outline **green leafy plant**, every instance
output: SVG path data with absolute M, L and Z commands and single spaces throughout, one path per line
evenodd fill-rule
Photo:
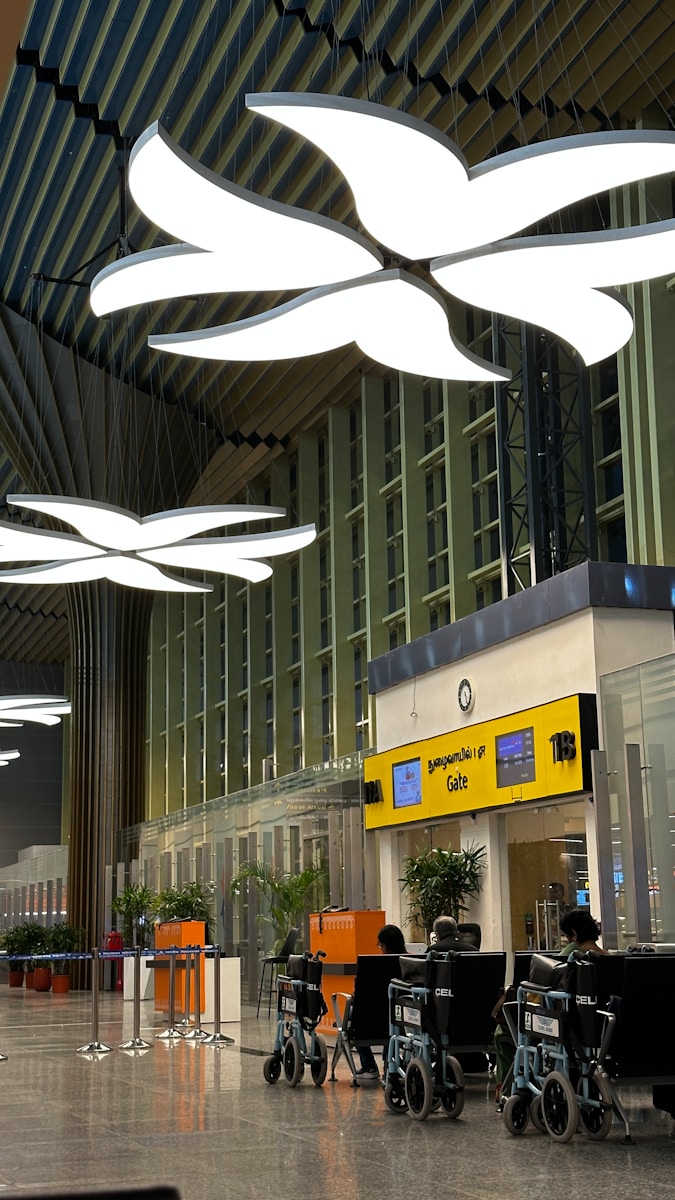
M 25 932 L 27 948 L 25 952 L 30 955 L 40 955 L 47 952 L 47 930 L 41 925 L 36 922 L 26 922 L 23 926 Z M 32 959 L 26 963 L 26 972 L 35 970 L 36 963 Z
M 151 942 L 153 915 L 158 898 L 156 892 L 142 883 L 127 885 L 120 894 L 112 900 L 111 911 L 122 917 L 122 934 L 125 947 L 147 949 Z
M 261 914 L 259 920 L 270 921 L 273 925 L 278 946 L 284 941 L 290 929 L 301 925 L 309 898 L 314 891 L 322 888 L 327 878 L 325 865 L 310 865 L 297 874 L 283 872 L 262 861 L 242 862 L 230 885 L 232 896 L 236 895 L 245 881 L 251 880 L 267 903 L 269 915 Z
M 1 939 L 2 948 L 7 952 L 9 960 L 8 964 L 11 971 L 24 971 L 25 964 L 21 956 L 30 953 L 29 942 L 24 925 L 17 925 L 3 932 Z
M 45 931 L 46 935 L 46 950 L 54 954 L 76 953 L 83 949 L 87 930 L 64 923 L 58 923 Z M 52 960 L 52 970 L 54 975 L 68 975 L 70 968 L 70 961 L 63 959 Z
M 450 915 L 459 920 L 468 907 L 464 900 L 470 897 L 477 897 L 482 889 L 487 862 L 486 847 L 473 843 L 460 851 L 437 849 L 429 849 L 404 858 L 404 873 L 400 881 L 409 901 L 408 916 L 423 926 L 429 936 L 435 920 L 440 915 Z
M 161 923 L 176 920 L 187 920 L 204 921 L 206 925 L 206 942 L 210 941 L 209 926 L 213 919 L 213 900 L 214 884 L 196 881 L 184 883 L 181 887 L 171 886 L 161 891 L 157 896 L 153 906 L 153 911 Z
M 35 964 L 31 957 L 23 960 L 19 959 L 12 959 L 11 955 L 22 956 L 28 956 L 39 955 L 46 952 L 47 938 L 47 932 L 45 928 L 36 922 L 23 922 L 4 932 L 2 936 L 2 945 L 7 951 L 10 959 L 9 964 L 11 970 L 25 970 L 27 973 L 34 970 Z

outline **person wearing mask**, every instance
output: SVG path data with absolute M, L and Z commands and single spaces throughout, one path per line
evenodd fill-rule
M 382 954 L 404 954 L 406 950 L 403 932 L 397 925 L 387 924 L 381 928 L 377 936 L 377 946 Z M 376 1060 L 371 1047 L 365 1046 L 356 1048 L 362 1065 L 356 1072 L 357 1076 L 369 1078 L 379 1079 L 380 1075 Z

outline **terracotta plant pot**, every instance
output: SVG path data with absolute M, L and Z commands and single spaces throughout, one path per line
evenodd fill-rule
M 36 967 L 34 973 L 34 990 L 42 992 L 48 992 L 52 985 L 52 976 L 51 967 Z
M 8 975 L 8 982 L 10 987 L 22 987 L 24 982 L 24 973 L 23 968 L 19 970 L 9 970 Z
M 52 992 L 55 994 L 63 994 L 69 992 L 70 988 L 70 975 L 66 974 L 52 974 Z
M 25 972 L 25 987 L 28 989 L 34 989 L 34 970 L 30 970 Z

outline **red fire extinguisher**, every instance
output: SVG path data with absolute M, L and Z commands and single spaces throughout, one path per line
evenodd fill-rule
M 121 951 L 123 948 L 123 939 L 121 933 L 112 930 L 105 935 L 104 944 L 104 948 L 108 951 Z M 115 974 L 115 982 L 114 991 L 119 992 L 123 992 L 123 964 L 124 960 L 122 958 L 114 960 Z

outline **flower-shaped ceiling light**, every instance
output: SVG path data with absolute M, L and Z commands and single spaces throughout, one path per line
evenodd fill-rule
M 81 536 L 56 533 L 0 521 L 0 559 L 10 563 L 43 561 L 44 565 L 0 571 L 1 581 L 42 584 L 80 582 L 102 579 L 141 589 L 186 592 L 209 592 L 213 585 L 187 581 L 162 570 L 164 566 L 233 575 L 255 582 L 270 577 L 273 567 L 260 558 L 295 552 L 310 544 L 317 536 L 314 525 L 261 534 L 204 538 L 187 536 L 233 524 L 283 516 L 286 510 L 267 506 L 239 505 L 215 505 L 161 512 L 141 519 L 127 510 L 101 502 L 43 496 L 9 495 L 8 503 L 56 518 L 78 530 Z
M 261 315 L 212 329 L 151 337 L 150 346 L 198 357 L 252 361 L 308 355 L 356 342 L 370 357 L 393 368 L 424 376 L 470 380 L 508 379 L 510 373 L 473 355 L 453 338 L 442 296 L 405 267 L 412 260 L 427 266 L 438 285 L 467 303 L 542 326 L 574 345 L 588 365 L 614 352 L 632 336 L 632 314 L 620 296 L 596 290 L 655 277 L 675 270 L 675 220 L 595 233 L 505 239 L 566 206 L 605 190 L 675 170 L 675 134 L 656 131 L 623 131 L 571 136 L 505 153 L 471 169 L 453 141 L 420 120 L 383 106 L 333 96 L 275 93 L 247 97 L 247 107 L 274 120 L 314 143 L 334 161 L 350 184 L 360 220 L 381 244 L 398 255 L 400 265 L 384 268 L 381 250 L 336 222 L 268 200 L 218 177 L 191 158 L 156 125 L 147 130 L 132 150 L 128 182 L 137 204 L 153 222 L 185 241 L 127 257 L 104 269 L 92 282 L 91 306 L 99 314 L 137 303 L 199 293 L 312 289 L 295 299 Z
M 50 726 L 59 724 L 62 716 L 71 712 L 71 702 L 65 697 L 41 695 L 29 695 L 0 696 L 0 727 L 18 727 L 27 721 Z
M 5 766 L 11 761 L 19 758 L 21 753 L 17 750 L 4 750 L 0 749 L 0 766 Z

